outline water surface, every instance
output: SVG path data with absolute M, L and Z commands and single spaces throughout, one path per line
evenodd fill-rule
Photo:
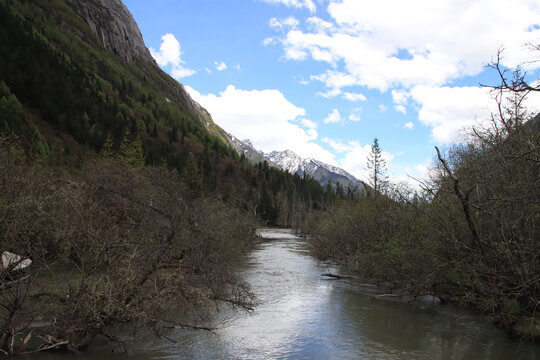
M 112 354 L 100 346 L 90 353 L 80 354 L 76 358 L 199 359 L 428 359 L 522 359 L 527 360 L 540 359 L 540 346 L 508 339 L 503 331 L 492 326 L 487 318 L 448 305 L 425 307 L 378 298 L 374 294 L 378 290 L 347 280 L 330 280 L 320 275 L 328 271 L 328 267 L 310 256 L 303 241 L 284 230 L 265 230 L 260 233 L 266 238 L 247 256 L 247 260 L 240 270 L 242 276 L 250 283 L 259 303 L 253 312 L 223 308 L 213 318 L 209 325 L 217 328 L 216 332 L 177 329 L 166 335 L 175 342 L 163 339 L 142 341 L 131 345 L 131 353 L 126 355 Z M 53 358 L 46 354 L 39 359 Z

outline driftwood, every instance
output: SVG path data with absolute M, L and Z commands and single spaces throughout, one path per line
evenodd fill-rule
M 325 273 L 320 276 L 324 276 L 337 279 L 352 279 L 352 277 L 339 275 L 335 274 L 328 272 L 330 273 Z
M 249 311 L 254 311 L 254 308 L 247 302 L 245 302 L 241 300 L 237 300 L 224 297 L 220 296 L 212 296 L 211 299 L 212 300 L 216 302 L 218 301 L 228 303 L 242 308 Z
M 180 328 L 185 329 L 200 330 L 207 331 L 211 333 L 215 333 L 216 328 L 204 326 L 187 324 L 169 320 L 159 320 L 169 324 L 161 329 L 171 329 Z M 154 328 L 155 335 L 159 338 L 163 338 L 174 343 L 177 343 L 177 341 L 168 337 L 161 333 L 157 327 Z M 153 320 L 157 323 L 159 321 Z
M 401 297 L 407 294 L 381 294 L 379 295 L 375 295 L 375 297 Z
M 45 336 L 47 337 L 39 336 L 36 337 L 44 341 L 44 343 L 35 350 L 34 351 L 22 352 L 21 355 L 26 355 L 31 354 L 48 351 L 55 350 L 67 346 L 69 343 L 69 341 L 56 339 L 52 337 L 49 335 Z

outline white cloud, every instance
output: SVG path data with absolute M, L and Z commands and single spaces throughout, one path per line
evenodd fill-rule
M 414 127 L 414 123 L 412 122 L 408 122 L 404 125 L 406 129 L 412 130 Z
M 158 51 L 152 48 L 149 48 L 150 53 L 161 67 L 171 66 L 170 72 L 173 77 L 177 79 L 193 75 L 197 72 L 191 69 L 185 68 L 181 65 L 185 62 L 181 58 L 182 53 L 180 43 L 173 34 L 168 33 L 162 36 L 162 42 Z
M 349 116 L 349 120 L 356 122 L 362 121 L 361 120 L 361 115 L 363 111 L 363 109 L 359 107 L 357 107 L 352 110 Z
M 302 119 L 301 121 L 303 126 L 304 126 L 309 129 L 316 129 L 318 124 L 308 119 Z
M 434 141 L 441 144 L 445 144 L 458 141 L 463 140 L 467 129 L 481 121 L 489 118 L 491 112 L 488 106 L 494 103 L 487 88 L 475 87 L 444 87 L 418 86 L 411 90 L 411 98 L 418 103 L 420 107 L 418 116 L 421 123 L 432 128 L 432 136 Z
M 446 144 L 466 140 L 472 126 L 486 126 L 492 113 L 497 113 L 497 105 L 488 88 L 476 87 L 442 87 L 416 86 L 411 91 L 411 98 L 420 106 L 418 117 L 421 123 L 432 128 L 431 134 L 434 141 L 441 144 Z M 523 105 L 532 113 L 537 112 L 540 101 L 540 93 L 530 93 Z
M 342 94 L 342 91 L 339 89 L 330 89 L 323 93 L 324 92 L 320 92 L 316 94 L 320 96 L 321 96 L 328 99 L 337 97 L 338 96 Z
M 286 58 L 297 60 L 312 59 L 328 63 L 332 68 L 312 78 L 323 82 L 331 89 L 357 85 L 384 91 L 395 88 L 409 89 L 415 86 L 440 86 L 463 76 L 474 76 L 484 70 L 484 65 L 490 61 L 502 45 L 506 48 L 502 64 L 512 67 L 530 58 L 530 54 L 523 44 L 540 39 L 540 7 L 537 0 L 481 0 L 471 1 L 451 0 L 443 2 L 434 2 L 430 0 L 389 0 L 384 2 L 351 0 L 329 1 L 328 10 L 330 22 L 313 17 L 307 20 L 304 28 L 298 27 L 290 30 L 281 40 Z M 294 0 L 280 0 L 284 3 L 301 3 Z M 540 67 L 540 62 L 528 64 L 529 67 Z
M 331 113 L 324 119 L 324 124 L 338 123 L 339 124 L 343 125 L 344 123 L 344 119 L 341 115 L 338 109 L 333 109 Z M 350 114 L 348 118 L 350 121 L 357 122 L 361 121 L 361 115 L 363 111 L 363 109 L 359 107 L 355 107 L 357 108 L 352 109 Z
M 308 129 L 307 132 L 308 136 L 308 140 L 316 140 L 318 137 L 318 132 L 314 129 Z
M 182 79 L 182 78 L 194 75 L 196 71 L 191 69 L 185 68 L 181 66 L 174 66 L 171 71 L 171 75 L 176 79 Z
M 352 86 L 356 85 L 358 81 L 356 77 L 350 74 L 333 70 L 328 70 L 323 74 L 317 75 L 313 75 L 309 78 L 312 80 L 317 80 L 325 83 L 328 88 L 335 89 L 340 89 L 344 87 Z M 289 49 L 285 49 L 287 53 L 296 51 L 300 52 L 298 49 L 293 48 Z M 304 51 L 305 56 L 307 57 L 307 52 Z
M 333 123 L 343 123 L 340 113 L 338 110 L 339 109 L 333 109 L 333 111 L 324 119 L 324 123 L 326 124 Z
M 306 22 L 307 25 L 310 30 L 318 32 L 326 32 L 331 31 L 333 27 L 333 23 L 329 22 L 317 17 L 314 16 L 307 19 Z
M 217 61 L 213 63 L 218 71 L 223 71 L 227 69 L 227 66 L 225 62 L 221 61 Z
M 263 40 L 263 45 L 266 46 L 278 44 L 280 41 L 278 37 L 268 37 L 264 39 Z
M 327 98 L 327 99 L 334 98 L 341 95 L 342 99 L 348 100 L 352 102 L 363 101 L 367 101 L 367 98 L 362 93 L 344 92 L 339 88 L 338 87 L 334 87 L 334 88 L 329 89 L 325 92 L 318 92 L 317 95 Z
M 402 90 L 392 90 L 391 95 L 392 93 L 392 98 L 394 103 L 400 105 L 407 105 L 410 94 L 408 91 Z
M 407 166 L 403 168 L 403 174 L 394 177 L 390 180 L 396 184 L 404 184 L 410 188 L 417 190 L 421 190 L 422 186 L 421 182 L 426 181 L 429 177 L 430 173 L 434 167 L 432 159 L 428 159 L 421 163 L 417 164 L 413 166 Z
M 150 52 L 160 66 L 165 66 L 169 64 L 178 65 L 182 62 L 181 57 L 181 53 L 180 44 L 173 34 L 168 33 L 162 36 L 162 42 L 159 49 L 161 50 L 157 51 L 150 47 Z
M 316 10 L 316 6 L 313 0 L 261 0 L 268 3 L 277 4 L 282 4 L 288 7 L 299 8 L 304 8 L 308 9 L 313 14 Z
M 342 97 L 347 100 L 354 102 L 359 101 L 367 101 L 367 100 L 366 96 L 361 93 L 344 92 Z
M 432 160 L 428 159 L 423 163 L 418 164 L 414 166 L 411 168 L 407 168 L 407 174 L 415 178 L 416 179 L 427 179 L 428 175 L 429 175 L 430 169 L 432 169 L 434 165 Z
M 341 165 L 359 179 L 368 182 L 369 180 L 369 170 L 367 167 L 367 160 L 369 155 L 371 151 L 371 147 L 369 144 L 363 145 L 356 141 L 352 142 L 349 142 L 349 147 L 346 154 L 344 158 L 340 160 L 340 165 Z M 383 158 L 388 158 L 388 153 L 383 153 Z
M 271 28 L 277 31 L 285 30 L 289 29 L 293 29 L 297 28 L 300 23 L 296 18 L 292 17 L 288 17 L 284 19 L 271 18 L 269 21 L 269 26 L 270 24 Z
M 407 111 L 405 106 L 403 105 L 395 105 L 394 108 L 397 112 L 399 112 L 403 114 L 407 114 Z
M 318 137 L 317 131 L 313 128 L 306 130 L 292 122 L 305 115 L 305 110 L 289 102 L 279 90 L 246 90 L 238 89 L 230 84 L 224 91 L 218 94 L 201 94 L 189 86 L 185 86 L 191 96 L 211 113 L 215 122 L 224 129 L 236 137 L 242 139 L 250 139 L 257 148 L 265 152 L 277 150 L 292 150 L 302 157 L 313 157 L 329 164 L 336 165 L 334 155 L 311 141 Z M 301 119 L 303 125 L 310 124 L 309 120 Z
M 347 151 L 351 148 L 348 145 L 338 140 L 332 139 L 326 137 L 322 139 L 322 141 L 330 146 L 334 150 L 338 153 L 342 153 Z

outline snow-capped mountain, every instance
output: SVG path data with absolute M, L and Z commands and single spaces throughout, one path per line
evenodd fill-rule
M 268 154 L 256 149 L 250 140 L 245 140 L 241 141 L 231 135 L 233 145 L 238 152 L 246 157 L 250 163 L 255 164 L 267 160 L 270 166 L 274 166 L 288 171 L 293 174 L 295 173 L 301 176 L 308 175 L 318 181 L 321 185 L 325 186 L 330 182 L 334 188 L 338 182 L 345 190 L 349 185 L 352 190 L 357 188 L 357 192 L 364 193 L 367 185 L 363 182 L 358 180 L 354 176 L 342 169 L 311 158 L 305 159 L 290 150 L 280 151 L 274 151 Z
M 266 160 L 263 152 L 256 150 L 250 140 L 245 140 L 241 141 L 233 136 L 231 136 L 231 141 L 234 147 L 239 154 L 243 154 L 246 158 L 251 164 L 257 164 Z
M 365 189 L 364 184 L 349 173 L 342 169 L 311 158 L 305 159 L 301 157 L 292 151 L 288 150 L 284 151 L 275 151 L 264 155 L 267 159 L 276 164 L 281 168 L 290 172 L 299 174 L 301 176 L 308 175 L 315 179 L 324 186 L 328 184 L 329 180 L 332 185 L 338 183 L 345 188 L 349 186 L 353 189 L 357 187 L 359 191 L 363 192 Z

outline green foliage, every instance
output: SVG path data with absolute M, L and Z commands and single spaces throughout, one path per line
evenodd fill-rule
M 91 145 L 98 151 L 105 141 L 104 135 L 111 133 L 114 141 L 118 144 L 127 128 L 133 134 L 140 132 L 145 135 L 151 128 L 153 137 L 157 137 L 156 118 L 160 118 L 163 125 L 169 127 L 173 133 L 172 142 L 177 140 L 176 131 L 181 129 L 182 139 L 188 133 L 203 145 L 234 158 L 239 156 L 216 135 L 211 135 L 182 101 L 171 103 L 164 98 L 176 99 L 177 83 L 161 74 L 159 69 L 143 64 L 139 67 L 129 66 L 111 52 L 98 45 L 98 40 L 80 17 L 64 2 L 55 0 L 51 2 L 0 2 L 0 21 L 3 25 L 0 31 L 0 48 L 5 55 L 0 60 L 0 76 L 21 101 L 40 111 L 44 120 L 71 134 L 81 143 Z M 66 23 L 86 35 L 82 38 L 55 25 L 49 18 L 58 19 L 57 23 Z M 159 157 L 158 165 L 166 155 L 152 153 L 151 149 L 145 149 L 146 159 Z M 49 16 L 43 16 L 44 9 Z
M 158 132 L 157 125 L 158 124 L 154 123 L 152 129 L 151 136 L 155 138 L 159 137 L 158 136 Z
M 109 134 L 106 139 L 106 140 L 101 149 L 100 154 L 106 158 L 113 158 L 114 154 L 114 144 L 111 135 Z
M 183 170 L 181 179 L 192 192 L 196 194 L 200 194 L 202 190 L 202 185 L 203 183 L 201 174 L 194 155 L 190 152 L 188 156 L 186 164 Z
M 272 225 L 276 225 L 298 227 L 302 218 L 311 212 L 323 210 L 332 200 L 334 196 L 333 192 L 326 192 L 322 186 L 314 179 L 308 176 L 302 177 L 271 166 L 266 161 L 258 164 L 256 168 L 259 172 L 257 177 L 251 176 L 251 184 L 256 185 L 260 183 L 258 198 L 255 210 L 264 221 Z
M 134 140 L 131 135 L 127 131 L 122 139 L 120 146 L 119 153 L 120 158 L 124 160 L 129 166 L 135 169 L 141 169 L 144 167 L 145 163 L 143 150 L 140 138 L 137 136 Z
M 15 135 L 25 139 L 26 150 L 43 158 L 50 154 L 50 148 L 35 125 L 31 124 L 27 119 L 22 105 L 14 94 L 12 94 L 9 88 L 4 81 L 0 81 L 0 133 L 7 135 Z
M 24 114 L 22 106 L 15 95 L 11 93 L 9 88 L 4 81 L 0 81 L 0 130 L 3 132 L 8 134 L 13 133 L 21 134 L 28 125 L 24 118 Z

